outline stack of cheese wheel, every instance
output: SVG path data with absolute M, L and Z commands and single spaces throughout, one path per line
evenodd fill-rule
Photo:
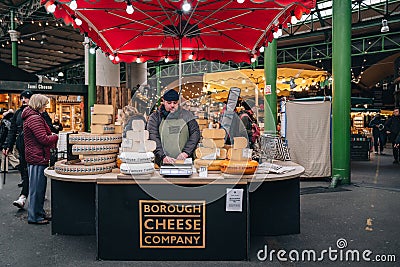
M 145 124 L 143 120 L 132 120 L 132 130 L 126 131 L 126 138 L 123 138 L 121 146 L 119 158 L 123 162 L 120 166 L 121 173 L 131 175 L 141 175 L 150 174 L 154 172 L 154 164 L 152 161 L 154 160 L 154 156 L 153 152 L 156 148 L 156 143 L 152 140 L 148 140 L 149 136 L 149 132 L 145 128 Z
M 110 172 L 115 167 L 117 152 L 118 154 L 119 145 L 122 140 L 122 134 L 103 134 L 81 133 L 69 135 L 69 143 L 72 144 L 72 155 L 79 155 L 80 160 L 80 164 L 68 164 L 64 161 L 56 162 L 55 167 L 55 172 L 62 174 L 77 175 L 100 174 Z
M 209 171 L 220 171 L 221 166 L 221 162 L 227 157 L 227 151 L 224 147 L 225 129 L 212 129 L 206 128 L 202 130 L 202 135 L 203 139 L 199 147 L 195 150 L 195 154 L 196 158 L 194 161 L 194 165 L 197 170 L 201 167 L 207 167 Z
M 94 104 L 93 110 L 93 114 L 91 116 L 91 133 L 96 134 L 110 134 L 115 133 L 115 126 L 113 123 L 114 108 L 112 105 Z
M 251 159 L 251 154 L 252 150 L 247 147 L 248 143 L 247 138 L 243 137 L 234 137 L 234 142 L 233 147 L 229 149 L 227 154 L 228 160 L 221 161 L 221 170 L 223 173 L 237 175 L 245 175 L 254 174 L 258 166 L 258 162 Z

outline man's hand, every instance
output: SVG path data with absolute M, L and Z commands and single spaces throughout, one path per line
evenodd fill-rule
M 177 158 L 177 160 L 186 160 L 184 159 L 188 158 L 188 154 L 184 152 L 183 152 L 179 154 Z
M 167 156 L 163 159 L 163 163 L 166 164 L 173 164 L 175 161 L 175 159 L 171 157 Z

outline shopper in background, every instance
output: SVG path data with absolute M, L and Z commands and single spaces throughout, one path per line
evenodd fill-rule
M 44 119 L 46 123 L 49 127 L 51 131 L 52 132 L 58 134 L 59 132 L 59 130 L 54 127 L 52 121 L 52 120 L 47 112 L 48 111 L 45 111 L 41 113 L 41 115 Z
M 55 117 L 55 118 L 52 124 L 53 128 L 58 132 L 55 133 L 58 133 L 63 130 L 63 126 L 62 126 L 61 122 L 60 122 L 58 117 Z
M 29 90 L 24 90 L 20 96 L 21 106 L 15 113 L 11 120 L 11 126 L 9 131 L 5 142 L 3 145 L 3 155 L 8 156 L 12 151 L 15 144 L 17 151 L 18 149 L 20 163 L 18 168 L 21 174 L 22 184 L 22 188 L 21 193 L 18 200 L 14 201 L 13 205 L 21 209 L 24 208 L 25 204 L 29 191 L 29 182 L 27 166 L 25 158 L 25 149 L 23 133 L 23 120 L 21 116 L 24 109 L 28 106 L 30 98 L 34 94 Z
M 14 115 L 14 111 L 10 108 L 9 110 L 3 113 L 3 117 L 0 124 L 0 148 L 2 148 L 4 144 L 11 126 L 11 120 Z M 6 157 L 3 153 L 1 156 L 1 171 L 8 171 L 8 163 L 10 163 L 14 169 L 19 164 L 18 155 L 16 151 L 16 149 L 13 149 L 11 153 L 9 153 Z
M 179 93 L 172 89 L 165 92 L 163 96 L 162 104 L 158 110 L 150 115 L 147 126 L 149 133 L 149 139 L 156 141 L 155 159 L 155 163 L 161 166 L 161 164 L 172 164 L 177 160 L 184 160 L 192 155 L 195 150 L 200 139 L 200 131 L 199 126 L 193 115 L 190 111 L 183 109 L 179 107 Z
M 373 140 L 374 144 L 375 154 L 378 154 L 379 151 L 381 155 L 383 155 L 384 146 L 386 142 L 386 132 L 384 128 L 385 121 L 378 112 L 373 118 L 370 122 L 368 127 L 372 128 Z M 379 146 L 379 150 L 378 149 Z
M 45 195 L 47 184 L 47 179 L 44 173 L 45 168 L 48 167 L 50 159 L 50 149 L 54 148 L 58 140 L 58 136 L 56 134 L 52 134 L 50 128 L 41 114 L 45 111 L 49 98 L 40 94 L 36 94 L 31 97 L 29 105 L 22 113 L 25 147 L 26 160 L 28 164 L 29 180 L 29 199 L 30 203 L 28 209 L 28 223 L 33 224 L 48 224 L 49 222 L 43 207 L 44 207 Z
M 396 139 L 400 132 L 400 117 L 399 108 L 395 108 L 393 112 L 393 116 L 387 120 L 386 125 L 385 123 L 385 128 L 387 131 L 388 136 L 389 140 L 392 144 L 393 153 L 394 159 L 393 164 L 399 164 L 399 149 L 395 144 Z

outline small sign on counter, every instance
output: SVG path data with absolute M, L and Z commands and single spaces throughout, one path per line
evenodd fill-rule
M 235 189 L 227 188 L 226 191 L 226 211 L 233 211 L 242 212 L 243 200 L 243 189 Z

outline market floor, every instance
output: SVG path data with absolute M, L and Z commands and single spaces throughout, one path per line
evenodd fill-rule
M 156 262 L 152 261 L 136 262 L 96 261 L 96 236 L 71 236 L 51 235 L 51 225 L 41 226 L 27 224 L 25 210 L 18 210 L 11 204 L 19 195 L 19 174 L 15 171 L 8 172 L 5 186 L 0 191 L 0 266 L 148 266 L 313 266 L 327 265 L 332 266 L 399 266 L 400 256 L 400 165 L 393 165 L 391 153 L 387 151 L 388 155 L 371 155 L 371 161 L 352 161 L 352 184 L 340 186 L 334 189 L 329 189 L 330 181 L 326 179 L 301 180 L 301 233 L 294 235 L 267 237 L 252 237 L 250 252 L 248 262 L 215 262 L 184 262 L 170 261 Z M 352 253 L 357 253 L 360 257 L 359 263 L 353 260 Z M 377 259 L 386 259 L 392 262 L 377 263 Z M 50 201 L 45 201 L 45 208 L 49 211 Z M 372 261 L 368 262 L 362 258 L 362 253 Z M 50 185 L 46 194 L 50 197 Z M 280 249 L 281 253 L 279 261 L 277 253 Z M 313 252 L 317 257 L 313 261 Z M 395 263 L 392 254 L 397 258 Z M 299 260 L 293 260 L 298 255 Z

